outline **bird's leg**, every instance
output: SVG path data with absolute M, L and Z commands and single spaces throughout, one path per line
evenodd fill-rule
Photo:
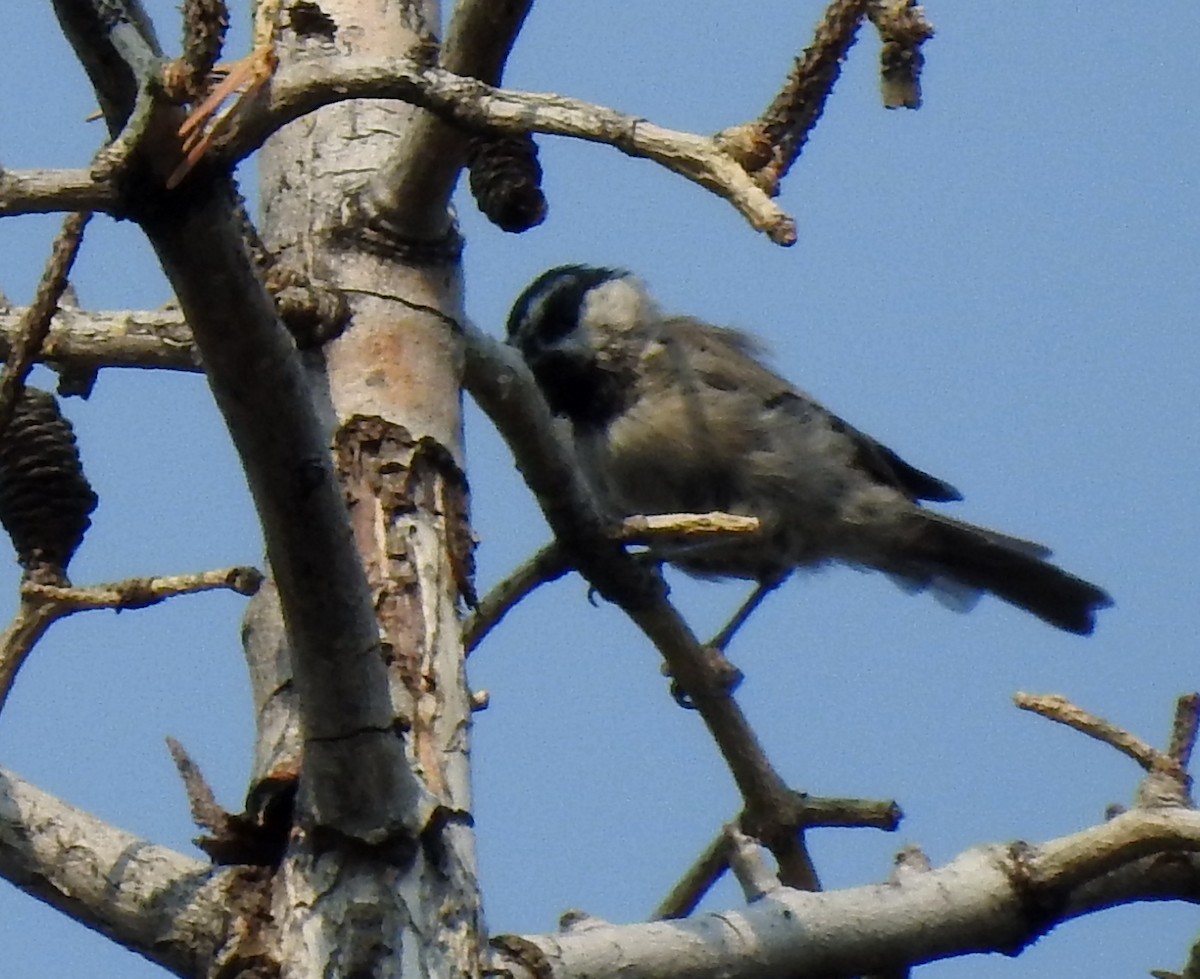
M 744 678 L 742 672 L 724 657 L 724 651 L 735 634 L 770 593 L 779 587 L 792 574 L 790 569 L 780 574 L 760 580 L 751 594 L 726 624 L 704 647 L 711 659 L 708 665 L 708 675 L 716 680 L 715 686 L 724 694 L 732 693 Z M 678 704 L 686 709 L 695 709 L 691 698 L 682 688 L 676 679 L 672 678 L 671 694 Z
M 709 647 L 723 652 L 737 632 L 770 593 L 779 587 L 791 575 L 791 569 L 780 574 L 760 580 L 750 595 L 721 630 L 707 643 Z

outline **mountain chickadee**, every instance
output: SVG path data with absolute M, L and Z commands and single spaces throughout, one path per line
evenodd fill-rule
M 930 512 L 917 502 L 961 500 L 954 487 L 906 463 L 895 453 L 841 420 L 763 365 L 759 345 L 748 335 L 687 317 L 662 315 L 640 281 L 619 270 L 568 264 L 542 273 L 517 299 L 507 325 L 509 340 L 523 355 L 553 412 L 570 420 L 581 470 L 601 506 L 615 519 L 637 514 L 720 511 L 758 517 L 760 532 L 718 542 L 655 548 L 655 554 L 696 577 L 740 577 L 770 584 L 796 569 L 836 561 L 885 572 L 911 591 L 931 587 L 952 606 L 965 608 L 984 590 L 1069 632 L 1090 634 L 1096 610 L 1112 604 L 1105 591 L 1047 562 L 1048 548 Z

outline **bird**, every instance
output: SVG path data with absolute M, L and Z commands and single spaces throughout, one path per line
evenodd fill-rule
M 719 511 L 758 518 L 758 531 L 699 544 L 664 543 L 651 553 L 696 578 L 747 578 L 767 591 L 795 571 L 835 563 L 884 572 L 910 591 L 932 590 L 947 606 L 966 610 L 985 591 L 1067 632 L 1086 635 L 1094 631 L 1096 611 L 1113 603 L 1105 590 L 1049 562 L 1050 550 L 1039 544 L 968 523 L 922 505 L 963 499 L 950 484 L 904 461 L 896 452 L 858 430 L 766 366 L 764 347 L 747 333 L 686 316 L 663 314 L 642 280 L 621 269 L 565 264 L 540 274 L 516 299 L 507 322 L 507 342 L 521 354 L 551 411 L 567 421 L 581 475 L 603 513 L 614 521 L 636 515 Z

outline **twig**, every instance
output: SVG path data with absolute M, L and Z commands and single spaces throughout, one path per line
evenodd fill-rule
M 178 309 L 111 311 L 89 311 L 61 307 L 51 322 L 50 331 L 41 348 L 41 360 L 58 369 L 77 374 L 89 374 L 101 368 L 147 368 L 189 371 L 201 371 L 191 332 Z M 0 308 L 0 357 L 7 358 L 20 332 L 21 324 L 28 313 L 28 307 Z
M 474 611 L 463 623 L 464 654 L 469 655 L 518 603 L 540 586 L 560 578 L 572 570 L 572 565 L 560 545 L 551 543 L 540 550 L 482 598 Z
M 796 816 L 790 829 L 793 833 L 802 827 L 823 826 L 849 828 L 866 827 L 894 831 L 903 817 L 895 801 L 878 801 L 797 797 Z M 730 836 L 724 828 L 714 838 L 651 915 L 651 921 L 686 917 L 692 913 L 706 894 L 718 881 L 729 865 Z M 910 847 L 900 852 L 904 856 Z
M 1197 740 L 1197 731 L 1200 726 L 1200 693 L 1191 693 L 1182 696 L 1177 700 L 1174 720 L 1168 745 L 1167 754 L 1177 762 L 1181 769 L 1187 769 Z
M 699 904 L 705 895 L 720 878 L 728 867 L 728 854 L 730 843 L 728 835 L 722 830 L 710 843 L 692 866 L 652 913 L 651 920 L 663 920 L 687 917 Z
M 925 17 L 923 9 L 912 0 L 871 0 L 867 12 L 883 43 L 880 54 L 881 94 L 885 108 L 919 108 L 922 100 L 920 82 L 920 75 L 924 62 L 921 46 L 934 35 L 934 29 Z
M 93 587 L 60 586 L 26 582 L 21 585 L 19 605 L 14 619 L 0 637 L 0 712 L 4 707 L 18 672 L 39 639 L 55 621 L 80 611 L 99 609 L 123 610 L 147 607 L 171 597 L 217 589 L 228 589 L 244 595 L 253 595 L 262 581 L 261 572 L 251 567 L 240 566 L 188 575 L 139 578 Z
M 859 25 L 866 12 L 868 0 L 832 0 L 816 29 L 813 42 L 796 61 L 782 89 L 755 124 L 763 139 L 773 149 L 772 158 L 756 175 L 769 192 L 776 188 L 800 154 L 812 129 L 822 114 L 826 102 L 839 76 L 846 54 L 855 41 Z
M 53 246 L 50 258 L 39 282 L 33 301 L 22 320 L 18 334 L 13 342 L 0 377 L 0 436 L 8 428 L 24 388 L 25 381 L 51 328 L 51 322 L 68 282 L 69 273 L 76 257 L 90 213 L 74 212 L 66 218 Z
M 742 888 L 746 903 L 752 903 L 781 888 L 779 881 L 766 865 L 759 850 L 757 842 L 741 832 L 734 823 L 724 828 L 724 835 L 729 839 L 728 856 L 729 867 Z
M 184 84 L 187 92 L 192 98 L 203 92 L 208 76 L 213 69 L 220 55 L 229 23 L 229 14 L 225 0 L 185 0 L 182 11 L 184 32 L 183 51 L 180 62 L 184 70 Z
M 172 597 L 225 588 L 245 596 L 255 595 L 262 582 L 262 572 L 251 566 L 235 566 L 229 568 L 184 575 L 133 578 L 115 583 L 89 587 L 62 586 L 27 583 L 22 586 L 22 596 L 53 602 L 65 608 L 67 614 L 79 611 L 99 609 L 129 610 L 149 607 Z
M 706 513 L 673 513 L 630 516 L 624 519 L 618 531 L 619 539 L 626 543 L 660 544 L 663 540 L 734 536 L 758 532 L 760 525 L 759 520 L 754 517 L 715 511 Z
M 560 546 L 553 543 L 543 548 L 485 596 L 463 626 L 465 652 L 469 655 L 516 605 L 539 586 L 558 579 L 573 569 L 573 565 Z M 616 539 L 628 544 L 649 544 L 668 539 L 682 539 L 751 533 L 759 529 L 757 518 L 718 512 L 700 514 L 678 514 L 640 515 L 626 518 L 617 530 Z
M 111 213 L 119 209 L 120 195 L 113 175 L 97 175 L 90 169 L 44 169 L 6 170 L 0 169 L 0 216 L 79 210 L 96 211 Z
M 1157 749 L 1130 732 L 1072 703 L 1062 695 L 1035 695 L 1018 692 L 1013 698 L 1016 706 L 1077 730 L 1112 747 L 1133 760 L 1147 772 L 1175 772 L 1179 770 L 1179 763 L 1169 755 Z
M 879 828 L 890 832 L 897 828 L 902 815 L 898 805 L 893 801 L 882 802 L 865 800 L 815 798 L 796 796 L 797 805 L 794 809 L 789 827 L 781 832 L 793 834 L 803 827 Z M 718 881 L 729 865 L 730 838 L 726 829 L 718 833 L 651 915 L 652 921 L 685 917 L 692 913 L 706 894 Z
M 1151 970 L 1149 974 L 1155 979 L 1200 979 L 1200 939 L 1192 944 L 1187 961 L 1180 972 L 1164 970 Z
M 226 69 L 225 76 L 192 111 L 179 127 L 176 134 L 180 137 L 183 158 L 166 179 L 165 185 L 169 190 L 179 186 L 236 118 L 243 109 L 269 81 L 276 65 L 274 49 L 269 47 L 257 49 Z
M 169 735 L 166 739 L 168 748 L 185 788 L 192 820 L 200 828 L 207 830 L 215 835 L 220 835 L 226 831 L 230 814 L 218 804 L 212 789 L 196 764 L 179 741 Z
M 184 786 L 192 819 L 195 825 L 209 834 L 197 838 L 192 841 L 218 865 L 277 866 L 283 854 L 292 815 L 292 790 L 275 797 L 275 802 L 283 805 L 268 806 L 260 813 L 230 813 L 220 805 L 199 767 L 176 739 L 167 736 L 166 742 Z

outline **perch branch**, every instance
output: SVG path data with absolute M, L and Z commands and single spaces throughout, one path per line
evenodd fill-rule
M 754 517 L 716 511 L 707 513 L 679 513 L 644 515 L 637 515 L 626 518 L 618 530 L 618 538 L 626 543 L 639 544 L 649 544 L 666 540 L 688 540 L 726 536 L 734 536 L 757 532 L 759 528 L 759 520 Z
M 518 568 L 483 598 L 471 616 L 466 619 L 463 626 L 465 650 L 469 655 L 512 608 L 541 585 L 558 579 L 574 568 L 571 561 L 558 545 L 552 543 L 543 548 Z M 686 539 L 752 532 L 759 528 L 757 518 L 714 512 L 703 514 L 666 514 L 628 517 L 616 531 L 618 539 L 625 543 L 644 544 L 666 539 Z
M 13 620 L 0 637 L 0 711 L 2 711 L 20 669 L 37 642 L 54 622 L 77 612 L 100 609 L 122 610 L 148 607 L 171 597 L 217 589 L 228 589 L 243 595 L 253 595 L 261 583 L 261 573 L 251 567 L 232 567 L 197 574 L 130 579 L 122 582 L 91 587 L 77 587 L 42 584 L 28 581 L 22 583 L 18 608 Z
M 662 582 L 609 536 L 606 523 L 598 514 L 565 442 L 557 436 L 551 415 L 527 368 L 514 351 L 469 325 L 463 327 L 466 343 L 465 384 L 507 441 L 521 473 L 535 495 L 558 541 L 572 556 L 582 574 L 599 593 L 619 605 L 661 653 L 669 670 L 703 719 L 731 771 L 752 817 L 746 827 L 770 848 L 780 866 L 782 880 L 791 886 L 814 888 L 819 884 L 801 836 L 789 820 L 796 798 L 772 766 L 749 723 L 712 665 L 713 651 L 703 649 L 690 629 L 664 596 Z

